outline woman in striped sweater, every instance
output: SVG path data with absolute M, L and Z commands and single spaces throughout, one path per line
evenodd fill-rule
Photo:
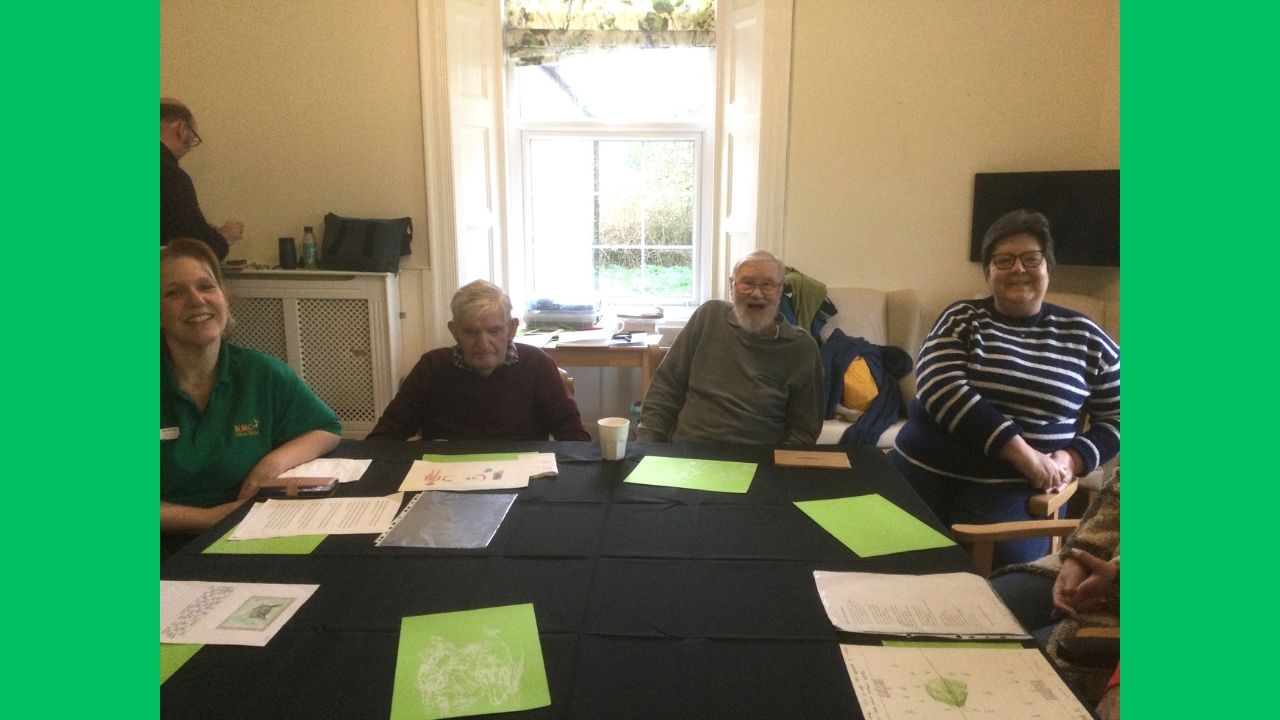
M 1119 347 L 1085 315 L 1043 302 L 1055 261 L 1047 218 L 1037 212 L 1018 210 L 1001 217 L 989 229 L 982 243 L 983 269 L 993 296 L 980 300 L 955 302 L 944 311 L 921 348 L 917 366 L 918 392 L 909 407 L 909 420 L 898 436 L 889 457 L 945 524 L 981 524 L 1030 519 L 1025 506 L 1030 495 L 1061 490 L 1073 477 L 1086 474 L 1119 453 L 1120 399 Z M 1034 560 L 1048 552 L 1047 539 L 1002 542 L 996 547 L 995 566 Z M 1089 430 L 1079 433 L 1085 415 L 1091 420 Z

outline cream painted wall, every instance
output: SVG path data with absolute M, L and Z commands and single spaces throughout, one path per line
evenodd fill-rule
M 974 172 L 1119 168 L 1119 1 L 1105 0 L 796 0 L 786 242 L 787 262 L 831 285 L 892 289 L 908 287 L 921 291 L 928 323 L 950 302 L 986 290 L 979 266 L 968 261 Z M 1119 268 L 1058 267 L 1050 289 L 1119 300 Z
M 412 255 L 402 258 L 401 307 L 405 313 L 401 365 L 406 373 L 424 350 L 424 339 L 433 335 L 422 301 L 431 297 L 428 252 L 416 8 L 414 0 L 272 0 L 266 3 L 253 0 L 161 0 L 161 94 L 181 99 L 193 110 L 204 143 L 181 161 L 195 183 L 203 210 L 213 225 L 234 218 L 245 222 L 245 240 L 232 247 L 229 257 L 269 264 L 278 263 L 277 237 L 301 238 L 303 225 L 314 225 L 319 241 L 325 212 L 358 217 L 412 217 L 415 230 Z

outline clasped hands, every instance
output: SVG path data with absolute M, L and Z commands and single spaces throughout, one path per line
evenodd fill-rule
M 1113 558 L 1109 563 L 1081 549 L 1073 549 L 1064 561 L 1053 588 L 1054 614 L 1074 617 L 1079 613 L 1103 609 L 1115 603 L 1119 595 L 1118 577 L 1119 571 L 1119 557 Z
M 1070 450 L 1060 450 L 1047 454 L 1034 450 L 1021 436 L 1017 436 L 1002 449 L 1001 457 L 1012 463 L 1033 487 L 1049 493 L 1061 492 L 1083 470 L 1083 461 L 1078 454 Z

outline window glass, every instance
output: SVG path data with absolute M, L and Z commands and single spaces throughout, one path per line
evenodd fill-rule
M 522 119 L 542 121 L 571 120 L 636 121 L 701 121 L 709 116 L 713 94 L 712 62 L 714 47 L 676 47 L 672 48 L 618 49 L 568 55 L 553 64 L 516 67 L 516 80 L 520 88 L 519 108 Z
M 693 299 L 697 146 L 693 140 L 536 137 L 529 141 L 528 161 L 530 226 L 532 231 L 533 291 L 537 296 L 553 296 L 567 292 L 620 298 L 645 298 L 685 302 Z

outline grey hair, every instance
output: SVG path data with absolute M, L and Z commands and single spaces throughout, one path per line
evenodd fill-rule
M 1039 212 L 1026 209 L 1018 209 L 1005 214 L 995 221 L 988 230 L 983 239 L 981 249 L 981 255 L 984 277 L 989 277 L 991 260 L 995 245 L 1005 238 L 1021 234 L 1027 234 L 1037 238 L 1041 246 L 1049 272 L 1052 273 L 1056 265 L 1053 241 L 1049 228 L 1049 220 Z
M 762 250 L 755 250 L 743 256 L 736 261 L 732 269 L 731 278 L 736 277 L 739 267 L 747 262 L 758 261 L 766 261 L 774 263 L 777 267 L 778 277 L 780 282 L 785 282 L 786 268 L 784 263 L 770 252 Z
M 483 280 L 476 280 L 460 288 L 453 296 L 450 305 L 453 321 L 460 322 L 468 317 L 488 311 L 501 310 L 504 315 L 504 320 L 509 321 L 512 317 L 512 303 L 509 296 L 502 288 Z

